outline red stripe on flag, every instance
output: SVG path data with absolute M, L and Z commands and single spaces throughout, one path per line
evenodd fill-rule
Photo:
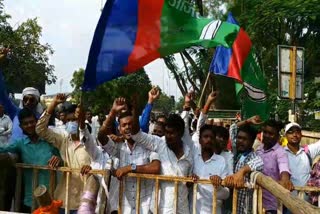
M 132 52 L 129 57 L 128 64 L 125 68 L 126 73 L 132 73 L 139 69 L 150 62 L 160 57 L 158 50 L 160 46 L 161 19 L 164 0 L 159 0 L 155 1 L 149 0 L 139 0 L 138 4 L 138 27 L 136 39 L 134 47 Z M 130 17 L 127 18 L 130 19 Z
M 241 70 L 244 64 L 246 59 L 250 52 L 252 44 L 250 39 L 247 33 L 241 28 L 240 29 L 236 39 L 233 44 L 232 49 L 232 54 L 228 70 L 228 72 L 227 76 L 233 78 L 234 78 L 242 82 L 241 74 Z

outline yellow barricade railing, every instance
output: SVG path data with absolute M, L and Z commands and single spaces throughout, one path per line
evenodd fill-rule
M 320 188 L 310 187 L 295 187 L 295 190 L 298 191 L 298 197 L 293 196 L 290 192 L 282 187 L 275 181 L 261 173 L 253 173 L 256 184 L 248 184 L 254 189 L 253 198 L 253 213 L 263 214 L 262 197 L 262 188 L 266 189 L 279 199 L 278 213 L 282 213 L 283 204 L 291 211 L 294 213 L 305 213 L 307 214 L 320 213 L 320 209 L 303 200 L 303 193 L 308 192 L 320 192 Z M 145 174 L 130 173 L 126 176 L 136 178 L 137 191 L 136 192 L 136 214 L 140 213 L 140 200 L 141 180 L 144 179 L 154 180 L 155 189 L 154 208 L 153 214 L 157 214 L 159 209 L 158 204 L 159 200 L 160 182 L 172 182 L 174 185 L 174 203 L 175 213 L 177 213 L 178 205 L 178 190 L 180 182 L 186 183 L 187 182 L 194 183 L 193 187 L 193 208 L 192 213 L 196 213 L 196 202 L 197 204 L 196 195 L 199 184 L 211 184 L 211 181 L 206 179 L 200 179 L 195 184 L 191 178 L 185 177 L 179 177 L 159 175 Z M 29 169 L 33 170 L 33 180 L 32 184 L 33 190 L 38 186 L 38 176 L 39 170 L 50 170 L 49 192 L 50 192 L 52 196 L 56 185 L 56 173 L 61 172 L 66 173 L 66 198 L 64 202 L 66 213 L 69 213 L 69 186 L 71 173 L 80 173 L 80 169 L 73 169 L 65 167 L 60 167 L 56 169 L 52 169 L 46 166 L 38 166 L 16 163 L 17 173 L 15 211 L 18 212 L 20 208 L 20 199 L 23 169 Z M 120 180 L 119 195 L 118 214 L 122 213 L 122 208 L 124 188 L 124 179 Z M 233 189 L 232 202 L 232 213 L 237 214 L 237 201 L 238 193 L 237 189 Z M 212 213 L 216 213 L 217 203 L 217 191 L 213 191 L 212 209 Z M 90 173 L 93 174 L 107 175 L 109 173 L 105 170 L 91 170 Z M 32 209 L 34 210 L 36 206 L 35 199 L 33 197 L 33 205 Z M 318 205 L 320 208 L 320 199 Z M 223 181 L 221 185 L 225 185 Z

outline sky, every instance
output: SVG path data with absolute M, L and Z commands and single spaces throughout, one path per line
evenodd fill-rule
M 46 91 L 48 95 L 63 92 L 70 92 L 73 90 L 70 84 L 73 72 L 81 68 L 85 68 L 89 51 L 95 28 L 101 13 L 101 0 L 57 0 L 53 1 L 47 0 L 5 0 L 4 3 L 6 13 L 13 17 L 8 21 L 13 26 L 17 26 L 29 18 L 37 18 L 39 23 L 42 28 L 42 33 L 41 42 L 50 44 L 55 52 L 50 58 L 50 63 L 56 67 L 54 73 L 57 77 L 57 83 L 46 87 Z M 158 59 L 144 67 L 153 85 L 157 85 L 169 96 L 173 95 L 178 99 L 181 95 L 175 81 L 169 72 L 162 60 Z

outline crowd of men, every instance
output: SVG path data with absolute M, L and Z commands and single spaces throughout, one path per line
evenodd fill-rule
M 59 93 L 47 108 L 43 111 L 39 102 L 41 94 L 34 88 L 29 87 L 24 90 L 20 108 L 13 122 L 3 113 L 7 110 L 0 104 L 0 153 L 5 154 L 7 159 L 19 158 L 22 163 L 38 165 L 48 165 L 53 168 L 64 166 L 81 170 L 80 174 L 72 173 L 69 184 L 69 207 L 72 213 L 77 213 L 83 191 L 84 175 L 89 173 L 91 169 L 110 170 L 112 174 L 110 185 L 103 176 L 98 177 L 101 186 L 109 195 L 109 199 L 103 198 L 100 190 L 97 200 L 97 212 L 101 203 L 108 203 L 105 213 L 117 213 L 119 196 L 119 180 L 124 179 L 124 187 L 122 209 L 122 213 L 136 213 L 136 199 L 137 183 L 135 178 L 125 176 L 130 173 L 157 174 L 171 176 L 191 177 L 195 183 L 199 179 L 211 179 L 212 185 L 199 183 L 196 198 L 196 213 L 212 213 L 212 192 L 217 191 L 217 213 L 229 213 L 233 207 L 230 197 L 233 188 L 238 188 L 237 213 L 252 213 L 253 189 L 244 188 L 249 179 L 251 172 L 258 171 L 272 178 L 288 190 L 293 191 L 295 186 L 316 185 L 320 184 L 319 175 L 315 170 L 320 167 L 315 159 L 320 153 L 320 142 L 303 147 L 300 144 L 302 136 L 300 124 L 288 123 L 284 129 L 287 145 L 280 144 L 282 126 L 280 122 L 269 120 L 262 123 L 258 116 L 233 123 L 230 127 L 215 125 L 208 118 L 208 111 L 214 107 L 218 92 L 211 93 L 202 109 L 196 109 L 193 94 L 189 92 L 185 97 L 185 102 L 181 114 L 160 115 L 156 119 L 151 119 L 153 103 L 158 99 L 160 92 L 155 86 L 148 93 L 148 101 L 141 115 L 137 108 L 137 100 L 133 97 L 130 101 L 120 97 L 114 100 L 113 106 L 107 116 L 103 114 L 93 117 L 91 111 L 84 111 L 82 104 L 71 106 L 67 109 L 59 107 L 66 101 L 67 96 Z M 175 189 L 175 182 L 164 181 L 160 182 L 159 213 L 174 213 L 175 205 L 174 201 Z M 141 180 L 140 214 L 153 213 L 155 192 L 153 180 Z M 180 182 L 178 188 L 178 213 L 191 214 L 192 206 L 192 183 Z M 23 203 L 22 212 L 30 212 L 32 204 L 32 171 L 26 169 L 23 174 Z M 263 190 L 263 207 L 267 214 L 277 213 L 277 200 L 269 191 Z M 58 182 L 53 198 L 65 201 L 66 176 L 62 175 L 58 177 Z M 38 183 L 48 187 L 50 176 L 49 171 L 39 171 Z M 10 209 L 12 195 L 6 192 L 5 209 Z M 313 204 L 317 199 L 317 195 L 304 195 Z M 257 130 L 257 126 L 261 127 L 261 135 Z M 64 213 L 64 204 L 59 212 Z M 2 155 L 1 162 L 5 159 Z

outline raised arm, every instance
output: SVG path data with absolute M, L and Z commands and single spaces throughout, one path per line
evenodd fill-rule
M 320 141 L 317 141 L 316 143 L 308 145 L 308 149 L 310 152 L 311 157 L 313 160 L 316 156 L 320 155 Z
M 109 114 L 103 124 L 98 133 L 98 139 L 105 149 L 110 156 L 118 156 L 118 147 L 113 140 L 108 137 L 108 135 L 109 135 L 115 134 L 113 132 L 113 127 L 116 116 L 119 112 L 123 110 L 127 107 L 125 98 L 116 98 L 114 101 L 112 108 L 109 113 Z
M 64 139 L 64 136 L 60 135 L 61 134 L 56 133 L 50 129 L 48 129 L 48 124 L 51 116 L 54 112 L 55 107 L 61 103 L 65 102 L 66 98 L 67 97 L 63 94 L 58 94 L 53 100 L 46 111 L 44 112 L 38 121 L 36 127 L 36 133 L 42 138 L 48 142 L 53 144 L 53 145 L 59 149 L 61 149 L 61 146 Z
M 133 119 L 132 132 L 132 141 L 133 139 L 136 143 L 140 144 L 145 147 L 145 148 L 155 152 L 159 152 L 158 151 L 160 147 L 158 146 L 163 146 L 163 144 L 165 144 L 164 140 L 157 136 L 144 133 L 145 132 L 140 131 L 140 126 L 138 117 L 138 113 L 136 110 L 136 105 L 137 104 L 133 103 L 132 108 Z
M 101 127 L 99 131 L 99 134 L 102 135 L 106 135 L 115 134 L 112 132 L 115 119 L 117 114 L 121 111 L 127 107 L 125 98 L 120 97 L 115 99 L 111 110 L 110 110 L 109 114 Z
M 206 121 L 208 117 L 208 113 L 210 109 L 211 106 L 214 105 L 215 102 L 217 98 L 218 94 L 218 92 L 216 91 L 212 91 L 214 92 L 210 93 L 207 99 L 206 103 L 203 108 L 201 112 L 200 113 L 199 119 L 198 119 L 196 132 L 199 134 L 200 132 L 201 127 L 204 126 Z
M 245 120 L 241 121 L 236 124 L 238 128 L 239 127 L 240 127 L 244 125 L 258 125 L 262 123 L 260 116 L 256 115 L 254 116 L 253 116 Z
M 229 129 L 229 134 L 232 144 L 232 150 L 235 157 L 236 154 L 236 139 L 239 126 L 240 127 L 244 125 L 258 125 L 262 123 L 262 122 L 259 116 L 258 115 L 254 115 L 256 116 L 251 117 L 248 119 L 235 123 L 231 124 L 230 128 Z
M 190 121 L 189 113 L 191 109 L 194 102 L 193 101 L 194 97 L 194 93 L 192 92 L 190 92 L 185 95 L 185 100 L 183 108 L 183 111 L 180 116 L 184 120 L 185 126 L 185 128 L 183 138 L 189 140 L 187 141 L 191 140 L 190 132 L 189 119 Z
M 154 87 L 149 91 L 148 96 L 148 102 L 145 107 L 142 113 L 140 121 L 140 126 L 142 131 L 146 133 L 150 132 L 149 131 L 149 126 L 150 116 L 152 109 L 154 101 L 158 99 L 160 95 L 160 92 L 157 87 Z
M 85 123 L 85 113 L 82 104 L 82 102 L 79 107 L 80 111 L 79 112 L 78 120 L 80 131 L 79 136 L 80 134 L 80 141 L 85 145 L 85 149 L 93 161 L 97 160 L 98 156 L 99 158 L 99 153 L 102 153 L 102 151 L 98 149 L 97 144 L 96 144 L 94 139 L 90 133 Z

